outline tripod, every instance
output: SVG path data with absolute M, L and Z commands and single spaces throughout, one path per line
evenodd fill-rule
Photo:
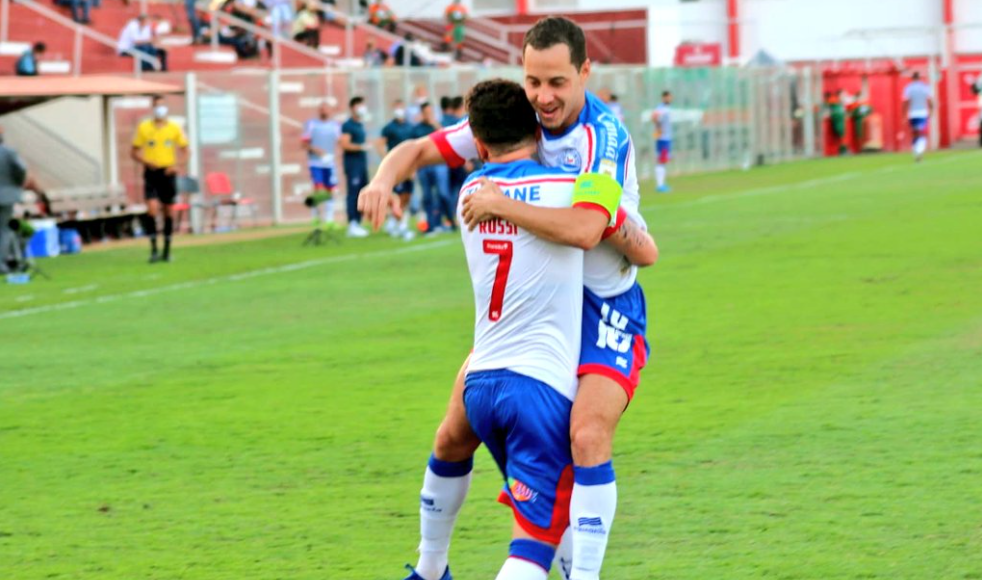
M 339 231 L 340 228 L 333 222 L 328 222 L 326 225 L 315 218 L 314 224 L 314 228 L 307 236 L 302 245 L 304 246 L 313 245 L 321 245 L 330 242 L 334 242 L 340 245 L 342 240 Z

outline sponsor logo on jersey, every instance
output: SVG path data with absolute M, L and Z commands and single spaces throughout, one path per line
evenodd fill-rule
M 510 486 L 511 495 L 517 502 L 534 502 L 537 497 L 538 493 L 530 487 L 516 479 L 512 479 Z
M 608 113 L 602 113 L 597 119 L 604 130 L 597 133 L 602 140 L 598 144 L 598 148 L 601 153 L 601 157 L 616 162 L 617 158 L 618 138 L 617 118 Z
M 563 152 L 560 164 L 562 169 L 570 171 L 579 171 L 581 167 L 581 158 L 577 150 L 573 148 L 566 148 Z

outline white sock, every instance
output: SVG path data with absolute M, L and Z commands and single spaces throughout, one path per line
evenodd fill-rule
M 927 141 L 926 137 L 922 136 L 915 141 L 914 147 L 916 155 L 922 155 L 925 151 L 927 147 Z
M 409 207 L 403 210 L 402 218 L 399 221 L 399 227 L 401 231 L 407 231 L 409 222 Z
M 658 164 L 655 169 L 656 179 L 658 187 L 662 187 L 665 185 L 666 173 L 666 167 L 662 164 Z
M 548 572 L 536 564 L 519 558 L 509 557 L 504 564 L 497 575 L 496 580 L 548 580 Z
M 421 491 L 420 518 L 421 541 L 419 545 L 420 556 L 416 568 L 417 573 L 427 580 L 439 580 L 447 567 L 449 546 L 452 532 L 457 516 L 467 494 L 471 480 L 470 462 L 460 462 L 467 463 L 465 475 L 449 477 L 437 475 L 433 468 L 435 459 L 431 459 L 430 464 L 426 470 L 423 487 Z M 441 461 L 441 464 L 460 465 Z
M 323 219 L 325 223 L 329 223 L 334 221 L 335 203 L 333 198 L 327 200 L 323 203 L 324 209 Z
M 574 466 L 574 484 L 570 507 L 570 515 L 573 552 L 573 567 L 570 580 L 598 580 L 604 557 L 609 535 L 616 509 L 617 493 L 612 464 L 608 462 L 599 466 L 587 468 Z
M 555 556 L 553 564 L 559 573 L 562 580 L 569 580 L 572 568 L 572 536 L 571 529 L 567 528 L 564 533 L 560 542 L 556 550 Z

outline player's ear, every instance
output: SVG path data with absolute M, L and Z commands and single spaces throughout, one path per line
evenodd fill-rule
M 475 138 L 474 141 L 478 154 L 479 158 L 483 161 L 487 161 L 489 156 L 488 150 L 484 145 L 479 139 Z
M 589 78 L 591 74 L 591 61 L 588 57 L 581 66 L 579 73 L 581 77 L 581 81 L 585 84 Z

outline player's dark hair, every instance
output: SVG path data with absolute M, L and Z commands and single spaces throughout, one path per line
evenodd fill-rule
M 467 106 L 469 113 L 469 123 L 473 133 L 484 145 L 498 153 L 504 153 L 514 150 L 530 141 L 535 142 L 538 126 L 538 121 L 534 110 L 528 99 L 522 86 L 514 82 L 503 79 L 494 79 L 477 83 L 467 95 Z
M 365 100 L 363 97 L 359 96 L 355 96 L 350 99 L 349 104 L 349 108 L 353 109 L 355 107 L 360 104 L 364 102 Z
M 448 96 L 444 96 L 440 98 L 440 104 L 441 110 L 445 111 L 451 107 L 452 102 L 452 98 Z
M 568 46 L 571 62 L 578 71 L 587 59 L 585 34 L 575 22 L 563 17 L 550 16 L 539 20 L 527 32 L 524 38 L 523 49 L 523 54 L 529 46 L 536 50 L 545 50 L 560 43 Z
M 457 96 L 452 99 L 451 107 L 454 109 L 458 109 L 464 106 L 464 96 Z
M 662 92 L 662 97 L 670 96 L 671 94 L 671 92 L 667 90 L 666 90 Z
M 912 78 L 914 80 L 918 80 L 920 79 L 920 75 L 919 71 L 915 71 L 914 73 L 913 71 Z

